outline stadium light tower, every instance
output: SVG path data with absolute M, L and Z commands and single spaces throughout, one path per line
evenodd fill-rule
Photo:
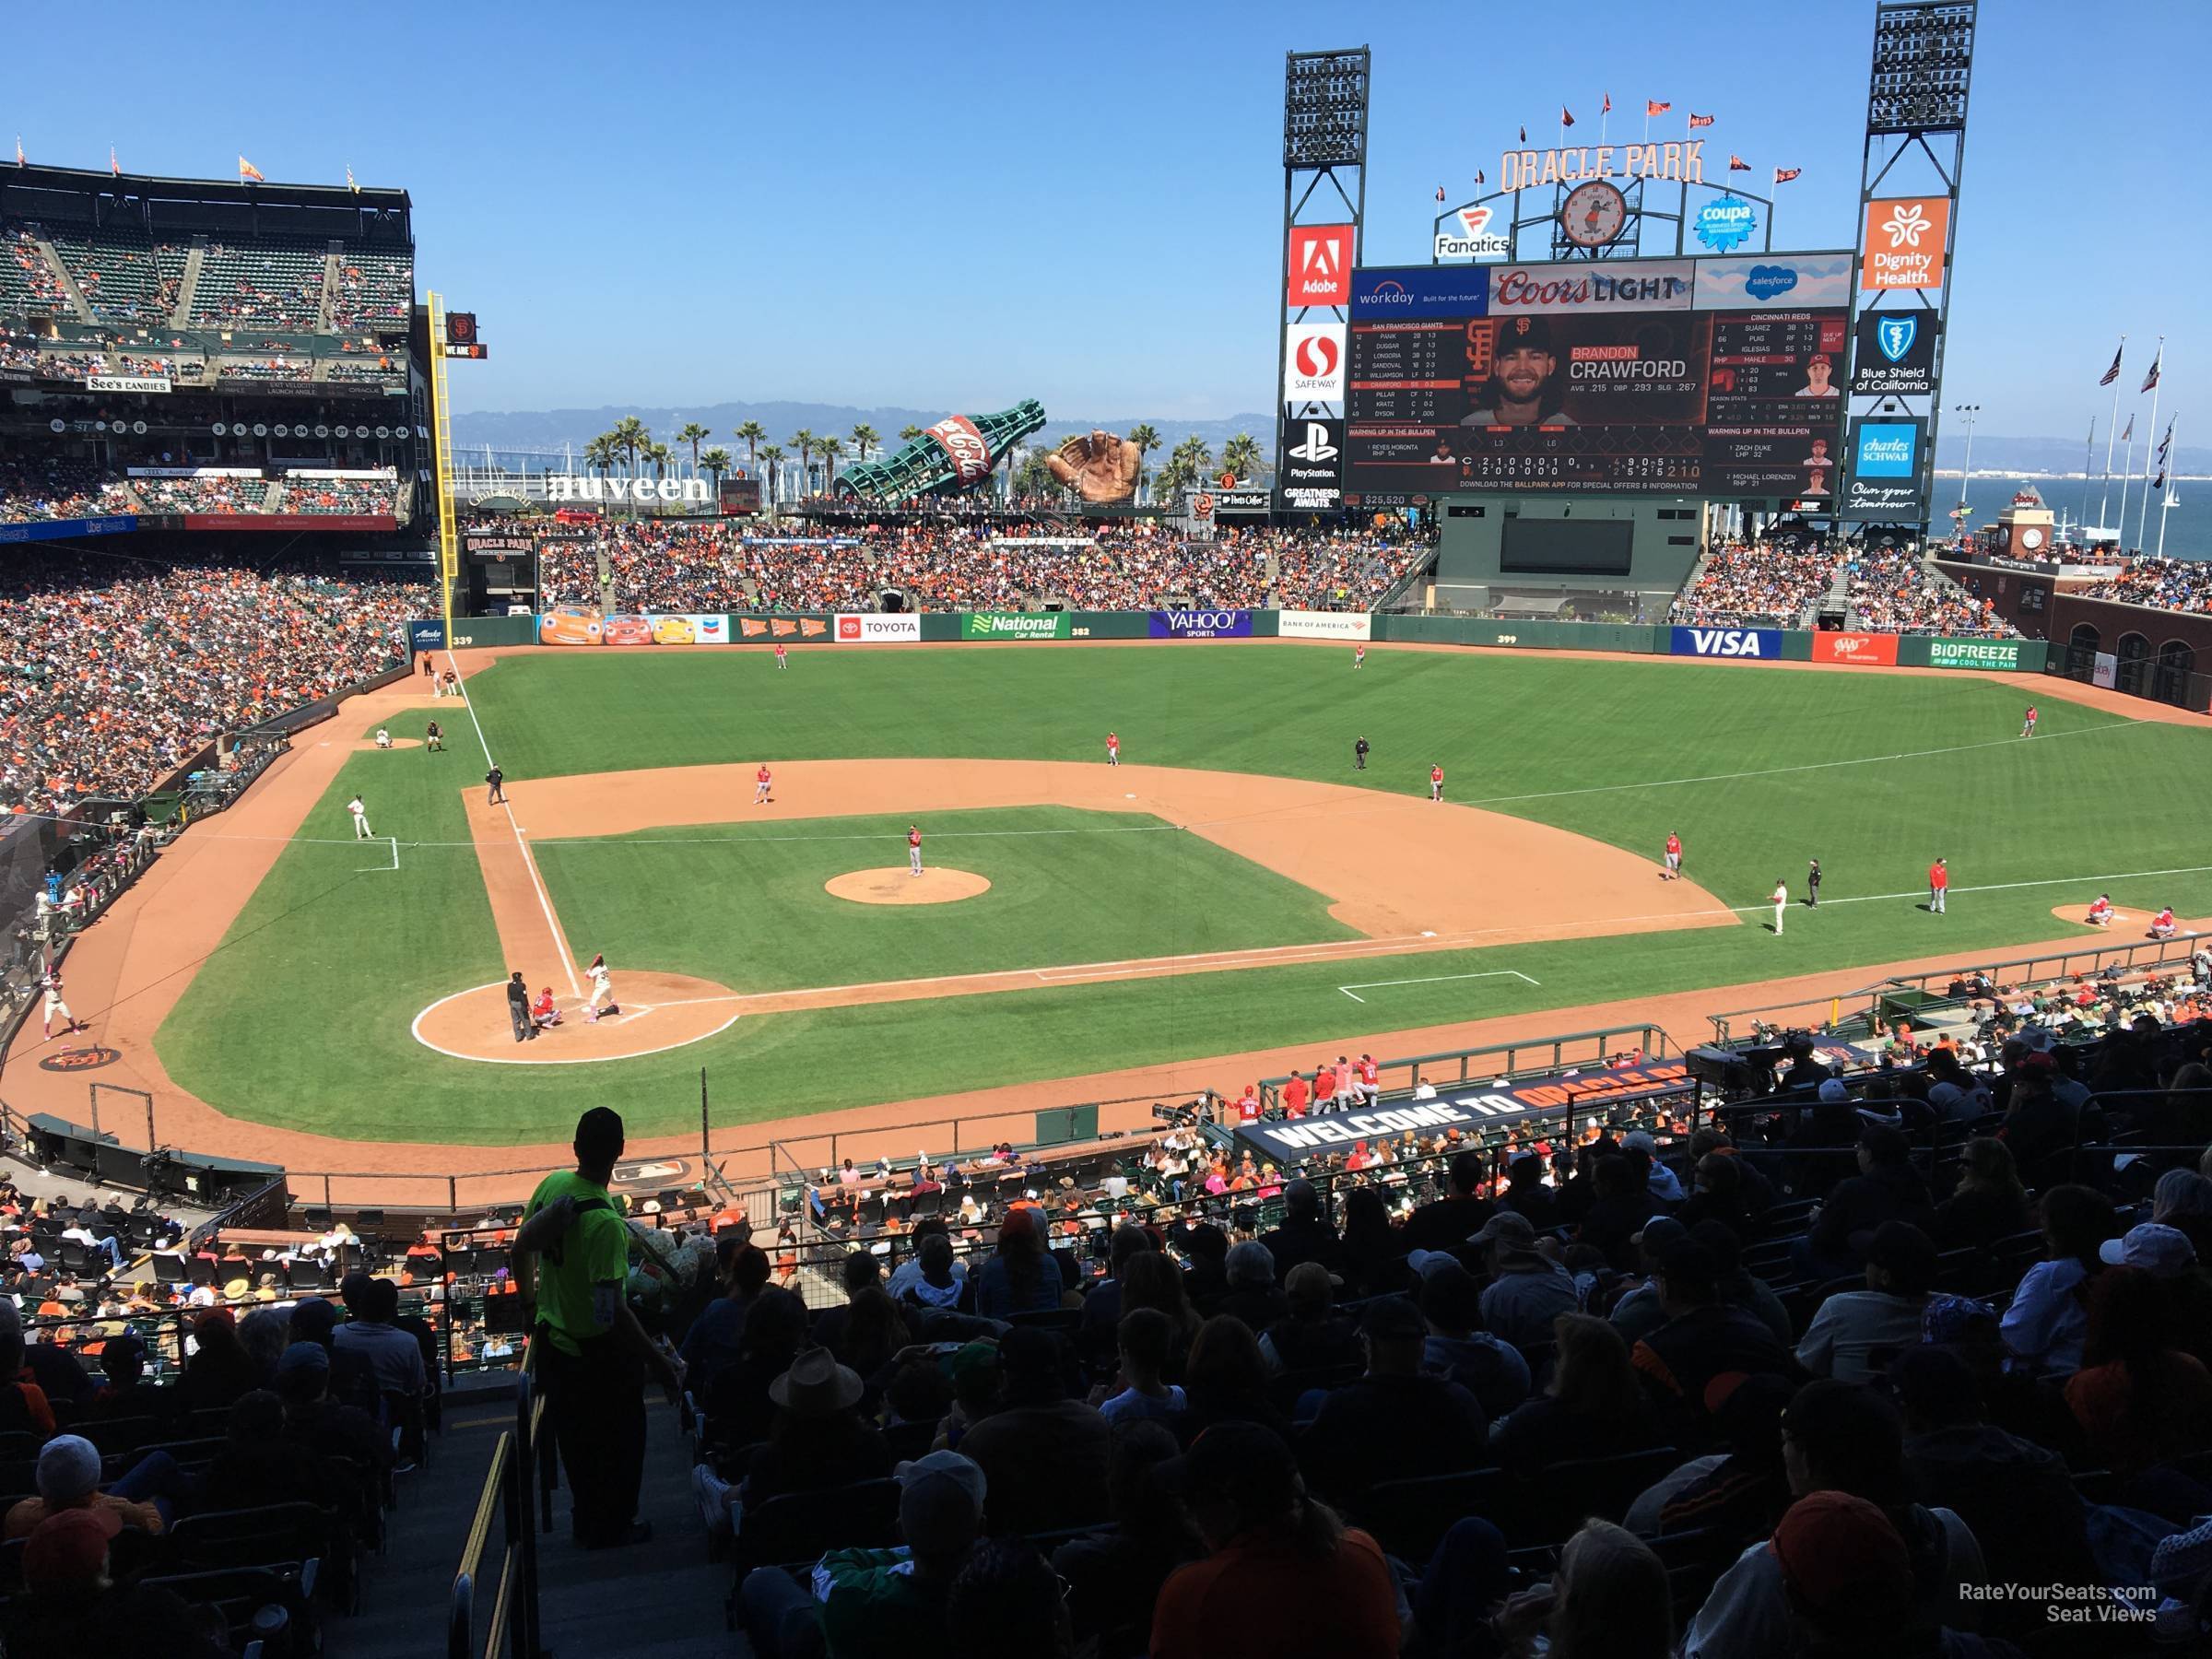
M 1877 6 L 1869 77 L 1853 302 L 1852 378 L 1847 383 L 1846 474 L 1839 517 L 1914 524 L 1926 539 L 1940 407 L 1940 376 L 1951 289 L 1978 0 L 1882 0 Z M 1901 357 L 1918 335 L 1932 336 L 1930 377 L 1924 394 L 1877 395 L 1858 391 L 1865 335 Z M 1910 516 L 1900 519 L 1895 510 L 1896 461 L 1909 431 L 1914 447 Z M 1871 483 L 1864 500 L 1888 499 L 1879 509 L 1859 506 L 1859 468 L 1865 457 L 1868 480 L 1877 480 L 1876 455 L 1891 483 Z M 1863 453 L 1859 434 L 1863 420 L 1886 415 L 1880 444 Z M 1859 315 L 1871 310 L 1885 320 L 1867 331 L 1859 326 Z
M 1351 274 L 1360 256 L 1371 65 L 1371 51 L 1361 48 L 1287 54 L 1283 140 L 1285 177 L 1281 291 L 1286 324 L 1278 358 L 1277 500 L 1297 511 L 1337 511 L 1342 507 L 1343 391 L 1348 375 L 1347 327 Z

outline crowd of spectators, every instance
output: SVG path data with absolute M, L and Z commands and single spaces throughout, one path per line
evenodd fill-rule
M 15 285 L 31 303 L 54 304 L 64 298 L 61 279 L 42 255 L 38 244 L 40 231 L 36 226 L 23 225 L 15 229 L 5 248 L 5 257 L 15 274 Z
M 112 356 L 103 351 L 64 351 L 49 353 L 46 359 L 47 372 L 67 378 L 81 378 L 90 376 L 122 376 L 171 377 L 178 371 L 177 359 L 160 355 L 140 355 L 120 352 Z
M 1967 636 L 2017 637 L 2017 630 L 1997 613 L 1993 600 L 1976 598 L 1928 567 L 1917 552 L 1868 547 L 1853 550 L 1846 559 L 1851 626 L 1873 630 Z
M 135 510 L 124 484 L 88 464 L 55 461 L 35 463 L 0 458 L 0 523 L 24 523 L 76 519 Z
M 1797 627 L 1808 606 L 1830 592 L 1842 557 L 1838 550 L 1821 541 L 1795 540 L 1715 543 L 1707 554 L 1697 580 L 1676 597 L 1667 614 L 1670 623 L 1697 625 L 1748 624 Z
M 407 662 L 402 625 L 429 602 L 424 587 L 340 580 L 328 563 L 310 563 L 277 571 L 18 551 L 0 582 L 0 810 L 53 812 L 91 795 L 135 798 L 221 734 L 266 719 Z
M 391 479 L 327 477 L 295 474 L 287 476 L 281 511 L 288 513 L 362 515 L 391 515 L 394 511 L 394 484 Z
M 2212 613 L 2212 561 L 2167 559 L 2145 557 L 2129 562 L 2109 580 L 2087 590 L 2087 596 L 2111 599 L 2170 610 L 2196 613 Z
M 208 475 L 177 477 L 140 477 L 131 486 L 150 512 L 159 513 L 227 514 L 260 513 L 266 511 L 269 484 L 255 472 L 241 475 Z
M 721 1300 L 675 1337 L 704 1425 L 695 1488 L 709 1536 L 736 1541 L 806 1502 L 832 1544 L 806 1579 L 763 1568 L 744 1576 L 736 1604 L 759 1653 L 877 1652 L 856 1631 L 895 1605 L 900 1641 L 960 1646 L 976 1638 L 973 1576 L 1059 1575 L 1019 1648 L 1149 1654 L 1456 1653 L 1900 1654 L 1988 1659 L 2147 1651 L 2154 1632 L 2198 1640 L 2212 1561 L 2212 1030 L 2194 983 L 2098 987 L 2104 1018 L 2077 1026 L 2061 987 L 1990 1033 L 1989 1065 L 1969 1070 L 1956 1045 L 1922 1046 L 1911 1064 L 1848 1082 L 1808 1049 L 1722 1122 L 1627 1116 L 1554 1140 L 1539 1128 L 1507 1159 L 1414 1135 L 1393 1160 L 1274 1171 L 1228 1140 L 1172 1135 L 1135 1152 L 1098 1191 L 1043 1182 L 976 1221 L 945 1186 L 888 1258 L 871 1244 L 832 1255 L 839 1300 L 812 1312 L 780 1284 L 782 1260 L 732 1234 L 720 1244 Z M 859 1518 L 890 1478 L 903 1548 Z M 1176 1156 L 1206 1183 L 1177 1204 L 1161 1165 Z M 2159 1148 L 2140 1156 L 2076 1158 L 2076 1137 Z M 2090 1627 L 2053 1611 L 2097 1602 L 2117 1610 Z
M 613 574 L 615 609 L 641 611 L 749 612 L 874 609 L 885 591 L 898 591 L 912 610 L 1019 608 L 1047 601 L 1084 609 L 1142 609 L 1162 604 L 1252 608 L 1274 604 L 1313 609 L 1365 609 L 1376 604 L 1428 556 L 1427 543 L 1365 533 L 1263 529 L 1225 531 L 1216 541 L 1192 541 L 1171 526 L 1150 519 L 1077 531 L 1053 521 L 982 522 L 951 517 L 921 524 L 856 525 L 848 533 L 648 521 L 602 524 L 584 535 L 547 537 L 540 568 L 545 603 L 599 604 L 598 571 L 603 555 Z

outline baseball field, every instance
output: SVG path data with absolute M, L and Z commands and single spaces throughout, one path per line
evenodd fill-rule
M 2185 918 L 2212 914 L 2212 727 L 2142 720 L 1992 677 L 1378 647 L 1355 672 L 1348 650 L 1290 642 L 815 648 L 773 660 L 741 648 L 464 653 L 466 705 L 406 685 L 351 704 L 281 764 L 321 782 L 283 824 L 248 805 L 189 834 L 258 872 L 241 903 L 181 891 L 222 924 L 114 993 L 147 1018 L 162 1077 L 234 1119 L 349 1140 L 494 1147 L 560 1142 L 583 1106 L 616 1104 L 638 1137 L 697 1127 L 703 1067 L 715 1123 L 730 1125 L 1253 1050 L 1357 1051 L 1370 1035 L 1631 998 L 1955 953 L 1961 963 L 2077 933 L 2080 906 L 2105 890 L 2131 921 L 2168 903 Z M 513 970 L 554 994 L 563 1022 L 526 1043 L 513 1038 L 500 985 Z M 585 964 L 604 954 L 618 1015 L 587 1021 Z M 1940 854 L 1953 872 L 1947 914 L 1924 911 L 1926 866 Z M 1684 880 L 1659 878 L 1668 831 L 1685 842 Z M 1781 878 L 1794 901 L 1779 938 L 1766 898 Z M 356 841 L 345 803 L 359 794 L 377 839 Z M 1812 857 L 1825 871 L 1818 911 L 1799 904 Z M 487 802 L 489 759 L 504 769 L 508 804 Z M 908 874 L 908 827 L 921 830 L 925 875 Z M 418 745 L 427 718 L 444 724 L 443 753 Z M 2027 701 L 2041 703 L 2040 735 L 2018 736 Z M 364 741 L 381 723 L 404 745 L 386 753 Z

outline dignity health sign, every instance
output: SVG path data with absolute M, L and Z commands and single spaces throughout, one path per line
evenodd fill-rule
M 1241 609 L 1178 609 L 1151 611 L 1148 618 L 1149 638 L 1160 639 L 1205 640 L 1252 637 L 1253 630 L 1252 612 Z

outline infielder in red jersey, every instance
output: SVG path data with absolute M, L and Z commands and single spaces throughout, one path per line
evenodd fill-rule
M 908 838 L 910 855 L 910 874 L 913 877 L 921 877 L 924 872 L 922 857 L 922 835 L 917 826 L 910 824 Z
M 1118 766 L 1120 744 L 1117 735 L 1110 730 L 1106 737 L 1106 747 L 1110 766 Z
M 758 769 L 756 774 L 756 792 L 753 804 L 761 804 L 770 799 L 772 780 L 770 768 L 763 762 Z
M 2031 737 L 2035 733 L 2039 717 L 2036 706 L 2030 705 L 2025 710 L 2023 728 L 2020 736 L 2025 737 Z
M 1441 803 L 1443 797 L 1443 785 L 1444 774 L 1441 765 L 1432 764 L 1429 776 L 1431 802 Z
M 1677 832 L 1670 831 L 1665 841 L 1665 866 L 1662 879 L 1679 879 L 1682 853 L 1682 844 Z

